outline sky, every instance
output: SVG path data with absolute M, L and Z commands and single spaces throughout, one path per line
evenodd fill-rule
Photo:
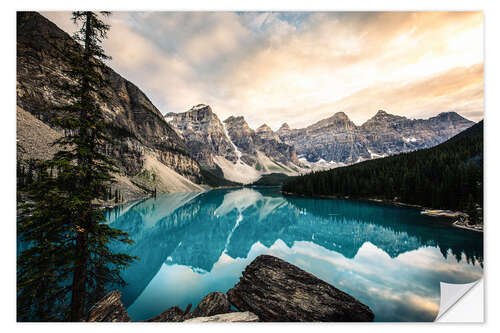
M 103 46 L 112 59 L 108 64 L 117 72 L 138 86 L 162 113 L 187 111 L 196 104 L 208 104 L 222 121 L 231 115 L 244 116 L 251 128 L 255 128 L 265 123 L 275 130 L 285 121 L 293 128 L 302 128 L 341 111 L 346 113 L 353 122 L 359 125 L 376 114 L 379 109 L 410 118 L 428 118 L 443 112 L 454 111 L 471 120 L 478 121 L 483 118 L 483 82 L 484 78 L 483 33 L 483 14 L 479 12 L 114 12 L 106 21 L 112 26 Z M 40 12 L 71 35 L 76 29 L 70 19 L 71 12 Z

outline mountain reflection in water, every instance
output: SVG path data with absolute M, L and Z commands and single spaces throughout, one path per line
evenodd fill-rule
M 236 283 L 245 267 L 257 256 L 264 253 L 277 256 L 296 265 L 357 298 L 373 310 L 376 321 L 433 321 L 439 310 L 439 282 L 468 283 L 482 277 L 483 234 L 451 227 L 449 220 L 421 215 L 417 209 L 354 200 L 297 198 L 283 197 L 276 188 L 243 189 L 215 190 L 203 193 L 172 193 L 116 208 L 107 212 L 108 221 L 112 226 L 128 232 L 135 243 L 131 245 L 116 245 L 115 250 L 138 256 L 139 260 L 122 273 L 127 285 L 122 290 L 122 299 L 133 320 L 143 320 L 156 315 L 174 305 L 184 307 L 191 303 L 195 305 L 211 291 L 226 291 Z

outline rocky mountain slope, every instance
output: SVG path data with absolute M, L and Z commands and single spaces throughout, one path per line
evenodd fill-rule
M 234 163 L 238 158 L 236 149 L 226 134 L 225 128 L 223 124 L 209 106 L 200 104 L 186 112 L 180 113 L 169 113 L 164 116 L 167 122 L 176 130 L 186 143 L 188 149 L 193 157 L 201 164 L 210 168 L 215 169 L 216 165 L 213 157 L 220 156 Z
M 208 105 L 200 104 L 193 107 L 188 111 L 181 113 L 168 113 L 165 118 L 185 141 L 190 153 L 201 165 L 214 173 L 232 181 L 246 184 L 254 181 L 264 174 L 277 171 L 290 174 L 296 173 L 298 161 L 294 148 L 284 143 L 267 125 L 263 125 L 255 131 L 249 127 L 243 117 L 229 117 L 223 123 Z
M 365 160 L 431 147 L 443 142 L 474 124 L 474 122 L 467 120 L 455 112 L 440 113 L 438 116 L 427 119 L 409 119 L 405 117 L 390 114 L 380 109 L 376 115 L 360 126 L 356 126 L 343 112 L 339 112 L 328 118 L 302 129 L 291 129 L 285 122 L 276 133 L 283 142 L 294 146 L 303 163 L 307 164 L 314 163 L 335 166 L 353 163 Z
M 45 160 L 49 159 L 59 150 L 50 144 L 61 137 L 62 133 L 52 128 L 28 112 L 19 107 L 16 107 L 16 122 L 17 128 L 16 143 L 17 157 L 20 161 L 30 159 Z
M 170 127 L 160 112 L 137 86 L 110 69 L 107 77 L 112 84 L 108 90 L 109 102 L 100 101 L 105 113 L 106 120 L 112 124 L 110 131 L 118 145 L 106 147 L 107 153 L 117 162 L 121 172 L 118 176 L 118 183 L 132 188 L 137 197 L 156 188 L 160 191 L 191 190 L 200 190 L 198 183 L 202 182 L 199 163 L 191 157 L 186 146 L 175 130 Z M 30 118 L 18 110 L 23 110 L 31 114 L 36 119 L 47 126 L 56 114 L 50 107 L 54 105 L 59 106 L 65 102 L 55 83 L 62 83 L 67 80 L 63 70 L 68 69 L 68 61 L 63 56 L 61 50 L 68 48 L 80 49 L 79 45 L 67 34 L 51 22 L 36 12 L 17 12 L 17 80 L 16 85 L 18 112 L 18 141 L 20 129 L 30 124 L 23 121 Z M 28 150 L 24 147 L 26 151 L 24 155 L 18 155 L 18 159 L 35 156 L 36 149 Z M 171 187 L 171 176 L 178 180 L 178 186 Z M 57 127 L 50 130 L 58 132 Z
M 274 170 L 279 171 L 283 171 L 283 173 L 292 173 L 298 171 L 297 166 L 299 163 L 294 147 L 285 143 L 265 124 L 255 130 L 251 129 L 245 120 L 242 116 L 235 117 L 231 116 L 224 121 L 228 134 L 232 141 L 242 153 L 241 159 L 249 165 L 254 166 L 257 170 L 262 171 L 267 173 Z

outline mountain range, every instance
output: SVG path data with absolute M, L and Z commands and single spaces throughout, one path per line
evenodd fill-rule
M 307 163 L 321 161 L 336 165 L 341 164 L 349 164 L 375 158 L 431 147 L 443 142 L 474 124 L 474 122 L 467 120 L 455 112 L 444 112 L 434 117 L 427 119 L 409 119 L 405 117 L 390 114 L 380 109 L 375 115 L 360 126 L 355 125 L 344 112 L 337 112 L 332 117 L 325 119 L 305 128 L 299 129 L 291 129 L 285 122 L 276 133 L 286 143 L 294 146 L 302 161 Z
M 231 181 L 242 183 L 247 183 L 257 180 L 262 174 L 276 172 L 287 174 L 296 174 L 300 171 L 299 163 L 293 146 L 283 143 L 277 134 L 272 131 L 267 125 L 263 125 L 255 130 L 251 129 L 243 117 L 228 117 L 223 123 L 208 105 L 200 104 L 192 107 L 189 111 L 181 113 L 169 113 L 164 117 L 167 121 L 185 141 L 193 157 L 203 166 Z
M 209 187 L 210 179 L 228 180 L 234 183 L 252 183 L 265 174 L 278 173 L 294 175 L 318 169 L 336 167 L 371 159 L 434 146 L 475 124 L 454 112 L 445 112 L 428 119 L 411 119 L 381 111 L 360 126 L 353 123 L 344 112 L 337 112 L 331 117 L 304 128 L 293 129 L 285 123 L 275 132 L 266 123 L 253 130 L 242 116 L 233 116 L 221 121 L 209 105 L 199 104 L 184 112 L 163 114 L 135 84 L 127 80 L 110 68 L 107 78 L 112 83 L 107 92 L 109 100 L 99 102 L 105 112 L 106 121 L 111 125 L 109 131 L 118 144 L 106 146 L 106 153 L 114 159 L 120 171 L 115 176 L 117 181 L 114 187 L 118 188 L 126 200 L 141 197 L 155 189 L 161 192 L 200 191 Z M 82 48 L 71 37 L 37 12 L 17 12 L 17 159 L 19 164 L 29 158 L 50 158 L 55 149 L 49 144 L 63 133 L 49 121 L 58 114 L 49 107 L 64 105 L 58 86 L 67 80 L 64 71 L 70 66 L 60 51 L 64 48 Z
M 253 131 L 242 116 L 231 116 L 222 122 L 208 105 L 200 104 L 183 113 L 168 113 L 165 118 L 185 141 L 189 150 L 201 165 L 208 168 L 234 182 L 247 183 L 257 180 L 263 174 L 278 173 L 293 175 L 313 170 L 330 168 L 347 165 L 371 159 L 432 147 L 445 141 L 475 124 L 454 112 L 445 112 L 428 119 L 409 119 L 405 117 L 390 114 L 380 109 L 375 115 L 360 126 L 355 125 L 344 112 L 337 112 L 333 116 L 301 129 L 292 129 L 285 123 L 275 132 L 265 123 Z

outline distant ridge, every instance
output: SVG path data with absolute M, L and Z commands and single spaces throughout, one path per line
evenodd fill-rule
M 307 127 L 298 129 L 291 129 L 286 123 L 276 132 L 282 141 L 295 147 L 298 156 L 308 162 L 324 161 L 328 163 L 336 163 L 351 164 L 365 160 L 387 156 L 410 151 L 432 147 L 443 142 L 474 124 L 475 123 L 464 118 L 455 112 L 444 112 L 428 119 L 409 119 L 405 117 L 391 114 L 383 110 L 378 110 L 374 116 L 359 126 L 355 125 L 344 112 L 337 112 L 333 116 L 319 121 Z

